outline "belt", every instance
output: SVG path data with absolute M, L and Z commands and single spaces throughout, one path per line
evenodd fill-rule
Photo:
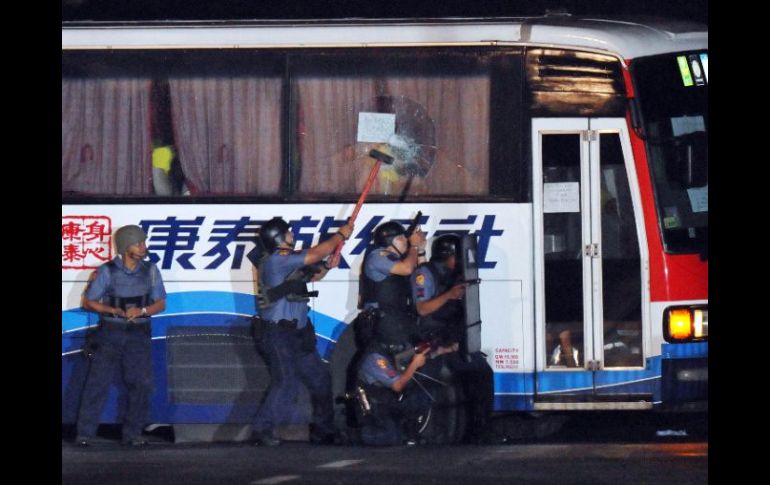
M 290 320 L 282 319 L 278 321 L 264 320 L 268 325 L 280 328 L 296 330 L 297 328 L 297 323 L 298 323 L 296 319 Z
M 102 321 L 100 324 L 102 328 L 113 330 L 124 330 L 128 331 L 141 330 L 150 330 L 150 323 L 134 323 L 127 320 L 123 323 Z

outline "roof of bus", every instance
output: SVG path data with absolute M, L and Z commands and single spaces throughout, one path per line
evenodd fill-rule
M 708 48 L 708 31 L 705 25 L 681 21 L 650 18 L 640 19 L 579 18 L 566 15 L 550 15 L 542 17 L 510 18 L 394 19 L 381 20 L 363 19 L 280 21 L 136 22 L 113 23 L 95 22 L 62 23 L 62 49 L 203 48 L 252 47 L 277 48 L 324 47 L 366 47 L 420 45 L 538 45 L 587 49 L 615 54 L 626 60 L 658 54 Z

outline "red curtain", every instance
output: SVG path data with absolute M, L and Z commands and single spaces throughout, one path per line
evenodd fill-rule
M 279 192 L 282 172 L 281 133 L 281 78 L 171 78 L 169 82 L 171 101 L 172 121 L 179 160 L 186 177 L 186 183 L 193 194 L 275 194 Z
M 378 96 L 406 97 L 422 106 L 435 126 L 435 153 L 433 166 L 426 177 L 414 177 L 408 193 L 415 195 L 475 195 L 488 193 L 490 83 L 488 76 L 458 77 L 404 77 L 380 79 L 364 78 L 300 78 L 296 80 L 297 116 L 299 120 L 298 153 L 301 164 L 300 193 L 305 194 L 357 193 L 361 189 L 373 163 L 366 155 L 376 144 L 356 143 L 358 111 L 376 111 L 374 98 Z M 385 169 L 372 189 L 371 194 L 399 194 L 408 180 L 404 177 L 398 177 Z
M 90 194 L 127 195 L 143 195 L 152 193 L 151 176 L 150 95 L 150 79 L 62 79 L 62 191 Z

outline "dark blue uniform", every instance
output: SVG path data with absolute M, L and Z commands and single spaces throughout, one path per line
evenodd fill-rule
M 303 383 L 309 391 L 312 403 L 312 421 L 311 438 L 328 436 L 334 432 L 331 381 L 329 370 L 316 351 L 314 329 L 307 316 L 309 309 L 306 301 L 293 301 L 284 296 L 261 310 L 261 316 L 266 322 L 264 334 L 257 342 L 257 348 L 265 359 L 271 378 L 271 384 L 266 397 L 255 416 L 253 429 L 256 434 L 271 433 L 274 427 L 285 422 L 287 417 L 296 404 L 299 382 Z M 260 280 L 264 290 L 275 287 L 284 282 L 289 274 L 303 266 L 307 250 L 293 251 L 286 249 L 278 249 L 267 257 L 260 270 Z
M 79 437 L 88 438 L 95 436 L 108 388 L 116 371 L 120 370 L 127 392 L 127 406 L 123 422 L 123 441 L 129 441 L 140 437 L 144 425 L 148 422 L 149 404 L 153 388 L 150 317 L 140 317 L 131 322 L 124 318 L 101 314 L 99 327 L 93 338 L 93 355 L 81 402 L 77 425 Z M 142 308 L 167 297 L 159 270 L 153 263 L 140 261 L 133 271 L 128 270 L 119 256 L 112 261 L 102 265 L 85 293 L 87 299 L 126 309 L 133 307 Z
M 459 380 L 468 399 L 468 410 L 471 435 L 480 436 L 489 421 L 492 412 L 493 386 L 493 372 L 482 353 L 478 352 L 465 355 L 461 352 L 451 352 L 440 356 L 427 364 L 423 372 L 438 376 L 441 365 L 446 365 Z M 460 300 L 449 300 L 437 310 L 427 316 L 421 317 L 419 325 L 421 337 L 434 341 L 441 345 L 446 345 L 462 341 L 465 321 L 464 309 Z M 411 278 L 413 296 L 416 302 L 428 301 L 449 290 L 455 283 L 457 275 L 449 270 L 445 265 L 431 261 L 419 266 Z
M 399 256 L 382 248 L 378 248 L 370 252 L 364 263 L 363 288 L 364 308 L 378 308 L 377 339 L 382 342 L 386 340 L 388 344 L 400 345 L 404 349 L 411 343 L 415 343 L 417 339 L 416 332 L 417 317 L 412 303 L 409 277 L 390 273 L 392 267 L 401 260 Z
M 420 389 L 409 386 L 403 394 L 398 395 L 390 387 L 399 379 L 400 374 L 386 355 L 370 348 L 361 361 L 358 371 L 358 385 L 364 388 L 371 407 L 371 414 L 361 417 L 361 439 L 365 445 L 384 446 L 403 444 L 405 439 L 415 439 L 418 434 L 418 417 L 425 414 L 429 408 L 429 397 Z

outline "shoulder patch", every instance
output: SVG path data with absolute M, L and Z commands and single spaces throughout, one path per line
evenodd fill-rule
M 289 249 L 280 249 L 278 252 L 278 254 L 282 256 L 286 256 L 292 253 L 291 252 Z
M 376 362 L 379 367 L 383 369 L 385 369 L 388 367 L 387 362 L 384 358 L 379 358 L 381 359 L 377 359 Z
M 420 286 L 423 286 L 425 282 L 425 275 L 421 273 L 418 273 L 415 279 L 416 284 Z

